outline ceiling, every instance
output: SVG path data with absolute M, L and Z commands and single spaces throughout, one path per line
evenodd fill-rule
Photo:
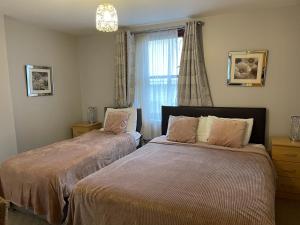
M 0 0 L 0 11 L 6 15 L 24 21 L 45 26 L 49 28 L 74 34 L 81 34 L 88 33 L 95 30 L 95 11 L 98 4 L 107 2 L 113 4 L 116 8 L 118 12 L 120 26 L 128 26 L 149 24 L 153 24 L 175 20 L 185 19 L 190 17 L 211 15 L 219 13 L 233 12 L 245 10 L 265 9 L 300 4 L 300 0 Z

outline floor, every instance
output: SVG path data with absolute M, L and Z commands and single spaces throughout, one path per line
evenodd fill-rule
M 285 200 L 281 199 L 277 199 L 276 202 L 276 225 L 299 225 L 300 223 L 300 201 Z M 9 216 L 8 225 L 49 225 L 45 221 L 32 215 L 27 214 L 16 211 L 11 211 L 10 209 L 9 214 Z

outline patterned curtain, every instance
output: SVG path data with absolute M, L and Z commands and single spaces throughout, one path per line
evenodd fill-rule
M 115 105 L 118 107 L 124 107 L 131 106 L 133 102 L 134 96 L 134 40 L 134 36 L 128 31 L 119 31 L 116 36 L 116 54 L 115 85 Z
M 178 85 L 178 105 L 205 106 L 213 106 L 205 65 L 203 50 L 202 29 L 202 25 L 197 21 L 187 22 L 183 42 L 183 46 L 181 58 Z
M 135 38 L 133 34 L 130 33 L 132 32 L 127 31 L 127 56 L 128 60 L 127 65 L 128 65 L 127 88 L 127 102 L 130 107 L 132 105 L 134 101 L 135 87 L 135 52 L 136 54 L 135 47 Z

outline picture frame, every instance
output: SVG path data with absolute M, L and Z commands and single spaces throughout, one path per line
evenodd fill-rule
M 230 51 L 228 54 L 228 64 L 227 81 L 227 85 L 236 85 L 250 87 L 254 86 L 259 87 L 264 86 L 267 66 L 268 54 L 268 50 L 248 50 L 244 51 Z
M 44 96 L 49 96 L 53 95 L 53 90 L 52 71 L 52 67 L 48 66 L 25 65 L 26 76 L 27 92 L 27 96 L 31 97 Z

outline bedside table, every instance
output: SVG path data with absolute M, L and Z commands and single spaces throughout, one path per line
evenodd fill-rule
M 79 122 L 81 123 L 77 123 L 72 126 L 72 131 L 73 137 L 76 137 L 88 132 L 95 129 L 100 129 L 102 127 L 102 123 L 100 122 L 98 122 L 91 124 L 87 122 Z
M 277 185 L 277 196 L 280 197 L 300 200 L 300 142 L 293 142 L 287 137 L 272 137 L 272 159 L 277 171 L 278 178 Z

